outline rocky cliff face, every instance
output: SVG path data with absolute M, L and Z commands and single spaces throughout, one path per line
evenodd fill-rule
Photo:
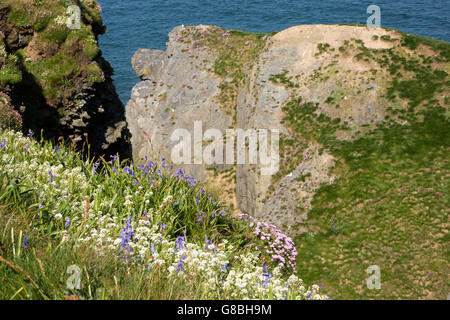
M 43 130 L 45 137 L 51 139 L 63 138 L 78 149 L 87 150 L 86 141 L 91 145 L 91 155 L 99 156 L 119 153 L 122 157 L 129 158 L 131 154 L 128 129 L 125 120 L 124 107 L 117 96 L 111 77 L 113 71 L 110 65 L 103 58 L 97 44 L 97 36 L 107 31 L 101 20 L 101 10 L 96 1 L 79 1 L 74 3 L 80 8 L 81 14 L 80 29 L 69 29 L 66 22 L 69 17 L 65 12 L 69 2 L 59 1 L 3 1 L 0 7 L 0 91 L 11 98 L 11 103 L 23 118 L 23 129 L 26 133 L 30 129 L 38 134 Z
M 447 74 L 449 70 L 448 57 L 448 44 L 440 44 L 388 29 L 338 25 L 310 25 L 293 27 L 275 34 L 252 34 L 239 31 L 229 31 L 215 26 L 177 27 L 170 33 L 166 51 L 139 49 L 132 59 L 133 68 L 142 81 L 134 87 L 127 109 L 127 119 L 132 136 L 133 157 L 136 161 L 146 156 L 154 158 L 165 156 L 168 160 L 176 143 L 169 138 L 176 128 L 188 129 L 193 137 L 194 121 L 202 121 L 203 132 L 210 128 L 216 128 L 223 132 L 230 128 L 251 129 L 277 129 L 281 131 L 280 152 L 280 170 L 273 176 L 262 175 L 259 164 L 225 165 L 193 164 L 180 166 L 199 179 L 217 185 L 230 203 L 235 203 L 240 210 L 278 225 L 292 234 L 305 232 L 303 225 L 317 190 L 334 182 L 346 172 L 335 168 L 342 158 L 341 144 L 351 143 L 381 125 L 410 125 L 409 111 L 421 109 L 429 101 L 448 108 Z

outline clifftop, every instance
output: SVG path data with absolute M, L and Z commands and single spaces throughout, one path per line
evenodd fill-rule
M 202 25 L 177 27 L 170 32 L 166 51 L 143 49 L 138 50 L 132 60 L 133 67 L 142 80 L 134 88 L 127 109 L 127 119 L 132 136 L 133 156 L 135 162 L 146 156 L 153 158 L 163 155 L 168 159 L 178 142 L 170 139 L 175 129 L 184 128 L 194 137 L 194 121 L 201 121 L 204 131 L 214 128 L 224 132 L 228 129 L 277 129 L 281 131 L 279 172 L 272 176 L 262 175 L 260 164 L 190 164 L 181 166 L 196 177 L 216 187 L 226 201 L 236 209 L 277 225 L 297 238 L 299 251 L 298 270 L 312 279 L 322 278 L 335 297 L 382 297 L 387 298 L 445 296 L 449 286 L 442 282 L 446 257 L 442 254 L 449 199 L 443 190 L 448 190 L 449 160 L 449 100 L 450 44 L 389 29 L 342 25 L 318 25 L 296 26 L 275 34 L 257 34 Z M 385 276 L 390 277 L 416 265 L 413 278 L 418 283 L 425 281 L 427 269 L 432 273 L 429 284 L 416 292 L 404 291 L 405 283 L 399 280 L 376 292 L 364 290 L 365 268 L 349 262 L 358 260 L 365 265 L 377 264 L 384 267 Z M 218 140 L 203 140 L 203 146 L 223 146 Z M 404 257 L 410 255 L 425 258 L 419 262 Z M 426 257 L 431 255 L 439 262 L 433 264 Z M 425 249 L 427 242 L 437 244 L 431 249 Z M 401 261 L 402 268 L 395 267 Z
M 57 139 L 62 136 L 80 149 L 85 145 L 86 137 L 91 147 L 91 153 L 97 156 L 118 153 L 127 158 L 130 154 L 129 138 L 124 113 L 124 108 L 117 95 L 111 79 L 113 71 L 109 63 L 104 60 L 97 43 L 97 36 L 106 31 L 101 18 L 101 8 L 95 0 L 74 1 L 81 11 L 80 29 L 69 29 L 67 25 L 68 16 L 66 9 L 70 3 L 66 1 L 51 0 L 47 1 L 5 0 L 0 6 L 0 92 L 10 97 L 11 103 L 23 119 L 23 129 L 26 133 L 30 129 L 37 133 L 43 128 L 45 138 Z

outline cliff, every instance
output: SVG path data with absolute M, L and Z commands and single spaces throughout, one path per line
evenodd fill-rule
M 311 117 L 331 122 L 335 131 L 333 138 L 339 141 L 352 141 L 358 133 L 369 131 L 390 118 L 398 124 L 406 120 L 395 114 L 407 110 L 409 101 L 415 107 L 432 98 L 447 81 L 448 62 L 424 43 L 417 49 L 419 38 L 386 29 L 368 29 L 364 27 L 315 25 L 293 27 L 273 35 L 252 34 L 209 26 L 177 27 L 170 33 L 166 51 L 139 49 L 132 60 L 133 68 L 143 81 L 136 85 L 127 108 L 127 120 L 130 127 L 135 160 L 157 154 L 170 158 L 172 148 L 178 143 L 168 140 L 176 128 L 186 128 L 193 134 L 193 121 L 203 121 L 203 132 L 213 127 L 225 132 L 229 128 L 272 128 L 281 130 L 281 168 L 275 176 L 261 176 L 258 166 L 241 165 L 233 166 L 210 166 L 203 164 L 183 166 L 200 180 L 220 180 L 220 173 L 225 171 L 227 177 L 235 175 L 235 181 L 229 178 L 230 186 L 235 183 L 238 208 L 255 216 L 261 216 L 287 229 L 296 229 L 307 211 L 315 191 L 321 184 L 332 183 L 337 176 L 328 171 L 335 165 L 336 157 L 316 136 L 307 137 L 292 126 L 288 108 L 297 108 L 296 104 L 303 104 Z M 426 76 L 422 71 L 435 76 L 423 84 L 419 79 Z M 211 178 L 210 169 L 215 168 L 216 176 Z M 440 104 L 446 96 L 440 93 Z M 301 179 L 305 174 L 312 178 Z M 300 209 L 297 199 L 302 199 Z
M 355 297 L 364 292 L 365 297 L 436 297 L 447 292 L 448 287 L 443 280 L 445 257 L 442 253 L 449 200 L 447 195 L 449 170 L 449 95 L 450 47 L 447 43 L 383 28 L 369 29 L 363 26 L 333 25 L 312 25 L 296 26 L 275 34 L 254 34 L 212 26 L 179 26 L 170 32 L 166 51 L 143 49 L 137 51 L 132 60 L 133 68 L 142 80 L 134 88 L 126 110 L 135 162 L 145 157 L 170 159 L 177 142 L 170 139 L 176 129 L 185 129 L 194 138 L 194 121 L 201 121 L 204 132 L 214 127 L 224 133 L 229 129 L 278 129 L 281 133 L 279 145 L 279 171 L 273 175 L 263 175 L 261 164 L 206 164 L 176 165 L 218 189 L 223 195 L 222 199 L 239 210 L 277 225 L 297 238 L 299 251 L 298 268 L 300 273 L 322 278 L 323 286 L 330 287 L 335 297 Z M 371 264 L 383 265 L 385 274 L 393 277 L 414 267 L 414 275 L 408 276 L 419 284 L 426 282 L 418 292 L 406 291 L 400 281 L 380 293 L 364 291 L 365 267 Z M 405 256 L 424 257 L 419 263 Z M 203 148 L 212 142 L 204 138 Z M 429 254 L 434 257 L 435 265 L 428 258 Z
M 113 70 L 102 56 L 97 41 L 98 35 L 107 31 L 101 20 L 101 9 L 96 1 L 74 1 L 73 4 L 78 5 L 81 12 L 80 28 L 70 30 L 67 24 L 68 15 L 65 10 L 72 2 L 55 0 L 45 1 L 7 0 L 0 3 L 0 91 L 4 97 L 3 108 L 8 108 L 5 101 L 19 113 L 22 119 L 22 128 L 25 133 L 30 129 L 38 135 L 43 129 L 44 137 L 50 139 L 64 138 L 80 150 L 87 150 L 87 142 L 91 145 L 90 154 L 96 156 L 107 155 L 119 153 L 124 158 L 130 157 L 131 153 L 129 141 L 129 134 L 125 120 L 124 107 L 117 96 L 111 77 Z

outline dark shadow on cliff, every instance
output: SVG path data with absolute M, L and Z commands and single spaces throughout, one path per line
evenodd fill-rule
M 41 87 L 33 75 L 27 71 L 24 62 L 21 58 L 19 64 L 22 74 L 22 81 L 12 86 L 11 95 L 12 102 L 21 114 L 23 119 L 23 133 L 27 134 L 30 129 L 38 136 L 42 133 L 43 138 L 57 143 L 62 137 L 86 158 L 96 158 L 103 157 L 108 160 L 110 155 L 120 155 L 121 159 L 131 159 L 131 152 L 130 135 L 125 120 L 124 107 L 117 94 L 111 79 L 112 68 L 100 55 L 96 60 L 105 72 L 106 82 L 98 83 L 91 87 L 82 88 L 82 94 L 87 103 L 80 109 L 74 109 L 71 105 L 62 106 L 62 111 L 75 113 L 66 125 L 61 123 L 62 115 L 58 113 L 59 108 L 49 105 Z M 74 120 L 81 119 L 84 112 L 89 113 L 89 120 L 82 127 L 74 125 Z M 77 142 L 70 142 L 73 137 L 77 138 Z M 74 104 L 75 96 L 69 101 Z
M 43 135 L 44 139 L 56 139 L 63 134 L 58 123 L 58 115 L 56 109 L 52 108 L 48 105 L 44 96 L 42 87 L 37 82 L 32 74 L 28 72 L 24 65 L 23 61 L 21 58 L 19 63 L 22 74 L 22 81 L 14 85 L 11 94 L 12 103 L 18 110 L 21 114 L 23 119 L 23 132 L 27 134 L 29 129 L 39 134 L 43 129 Z

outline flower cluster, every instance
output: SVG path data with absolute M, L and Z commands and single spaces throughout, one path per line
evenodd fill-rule
M 252 231 L 262 241 L 267 241 L 267 249 L 273 251 L 274 259 L 278 264 L 264 263 L 261 251 L 253 250 L 254 246 L 237 247 L 225 238 L 216 236 L 214 241 L 206 236 L 208 228 L 216 228 L 218 219 L 232 219 L 233 223 L 241 221 L 227 215 L 205 190 L 196 185 L 196 180 L 181 170 L 172 173 L 173 168 L 162 159 L 161 165 L 146 160 L 145 164 L 139 166 L 121 167 L 119 160 L 116 156 L 108 163 L 104 162 L 102 168 L 77 158 L 62 146 L 57 152 L 51 144 L 42 145 L 34 141 L 31 134 L 27 136 L 11 131 L 0 133 L 0 180 L 13 182 L 20 181 L 20 186 L 29 192 L 34 192 L 39 202 L 29 205 L 36 213 L 32 221 L 33 227 L 52 231 L 61 236 L 61 241 L 74 240 L 77 246 L 91 246 L 100 254 L 113 254 L 121 257 L 123 263 L 148 269 L 161 269 L 169 280 L 191 282 L 205 292 L 205 299 L 327 299 L 315 285 L 308 289 L 295 275 L 287 276 L 282 267 L 295 267 L 295 251 L 291 247 L 292 241 L 272 226 L 244 217 L 256 226 Z M 198 211 L 202 212 L 202 221 L 195 221 Z M 190 225 L 190 232 L 183 234 L 183 228 Z M 201 240 L 193 235 L 203 234 Z M 180 229 L 180 219 L 185 219 Z
M 279 268 L 286 268 L 295 273 L 297 251 L 293 240 L 281 231 L 277 226 L 260 221 L 258 221 L 253 217 L 246 214 L 241 214 L 237 216 L 243 220 L 249 222 L 249 226 L 253 229 L 253 234 L 263 241 L 264 244 L 261 250 L 265 253 L 271 256 L 272 261 L 278 263 Z
M 200 245 L 186 241 L 185 237 L 179 236 L 174 240 L 169 240 L 158 225 L 152 224 L 152 215 L 143 216 L 136 222 L 128 218 L 123 229 L 119 232 L 120 228 L 116 218 L 101 214 L 94 215 L 98 222 L 93 225 L 88 237 L 80 239 L 81 242 L 91 242 L 96 245 L 100 253 L 111 250 L 115 251 L 119 250 L 123 253 L 123 249 L 127 248 L 127 261 L 145 265 L 148 270 L 158 267 L 167 270 L 170 279 L 200 280 L 201 286 L 209 298 L 226 297 L 232 299 L 328 299 L 326 295 L 321 294 L 317 286 L 306 288 L 301 279 L 292 274 L 287 280 L 280 271 L 280 267 L 276 267 L 270 272 L 268 267 L 261 263 L 256 253 L 248 252 L 235 256 L 234 247 L 226 241 L 216 244 L 206 238 L 204 244 Z

